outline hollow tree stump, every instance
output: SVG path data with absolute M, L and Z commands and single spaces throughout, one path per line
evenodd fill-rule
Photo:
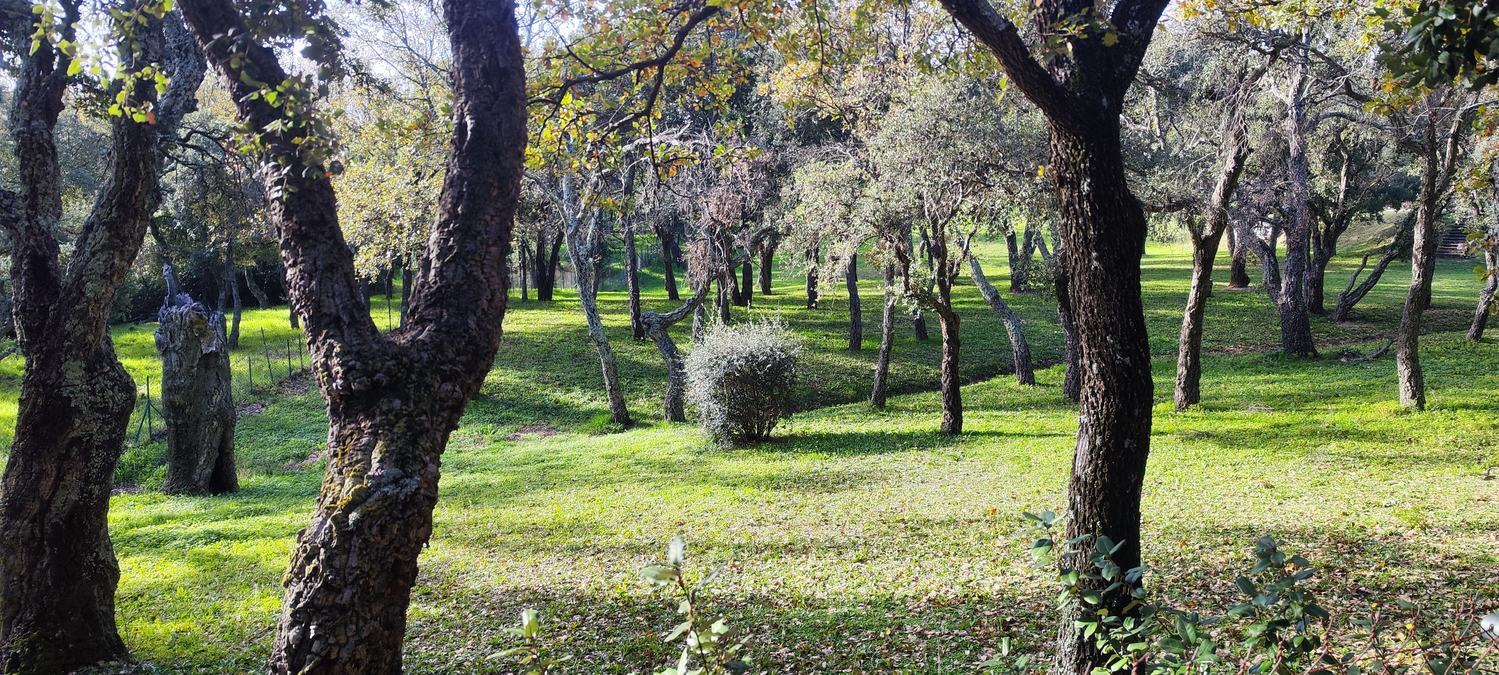
M 167 445 L 167 471 L 163 488 L 168 494 L 220 494 L 234 491 L 238 488 L 233 447 L 235 416 L 231 385 L 230 356 L 223 313 L 209 311 L 185 294 L 177 294 L 172 272 L 167 268 L 169 294 L 159 313 L 159 324 L 154 336 L 162 364 L 162 410 L 166 423 Z

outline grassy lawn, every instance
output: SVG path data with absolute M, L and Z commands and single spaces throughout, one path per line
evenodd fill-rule
M 780 315 L 810 343 L 800 412 L 764 446 L 728 451 L 707 448 L 694 426 L 658 424 L 656 408 L 665 373 L 651 344 L 630 341 L 623 293 L 605 293 L 604 309 L 639 428 L 604 435 L 598 370 L 574 298 L 512 306 L 496 366 L 448 448 L 433 538 L 412 601 L 406 663 L 412 672 L 509 672 L 514 665 L 492 655 L 517 643 L 507 632 L 524 606 L 541 609 L 548 651 L 568 657 L 569 672 L 640 672 L 670 665 L 675 653 L 660 637 L 675 623 L 675 603 L 636 577 L 678 532 L 689 541 L 689 563 L 700 571 L 731 563 L 705 601 L 745 635 L 748 653 L 767 671 L 975 671 L 1006 636 L 1022 650 L 1040 651 L 1054 633 L 1054 594 L 1017 533 L 1021 510 L 1061 509 L 1077 414 L 1059 394 L 1060 367 L 1041 371 L 1035 389 L 993 376 L 1010 368 L 1002 328 L 970 285 L 963 288 L 966 433 L 956 439 L 938 435 L 937 339 L 917 343 L 907 325 L 898 334 L 894 382 L 901 395 L 881 412 L 862 404 L 878 338 L 878 282 L 865 280 L 866 351 L 845 352 L 846 306 L 841 290 L 828 290 L 818 311 L 804 310 L 799 279 L 782 273 L 775 296 L 756 296 L 755 314 Z M 1417 600 L 1440 614 L 1475 596 L 1487 607 L 1499 603 L 1499 482 L 1485 472 L 1499 464 L 1499 345 L 1462 340 L 1477 285 L 1467 262 L 1442 262 L 1423 351 L 1433 410 L 1409 415 L 1395 405 L 1393 362 L 1286 361 L 1271 352 L 1279 330 L 1264 294 L 1219 292 L 1209 305 L 1202 408 L 1181 415 L 1170 410 L 1173 355 L 1187 277 L 1187 254 L 1181 248 L 1155 247 L 1144 263 L 1158 406 L 1144 508 L 1149 586 L 1181 606 L 1220 608 L 1233 592 L 1233 574 L 1250 567 L 1253 537 L 1268 533 L 1323 567 L 1314 585 L 1343 627 L 1376 600 Z M 261 391 L 264 408 L 238 422 L 242 491 L 220 498 L 167 498 L 151 488 L 160 444 L 131 449 L 122 471 L 147 489 L 115 497 L 110 522 L 122 569 L 118 608 L 124 638 L 137 658 L 162 671 L 255 672 L 269 653 L 285 563 L 321 483 L 321 463 L 304 461 L 325 441 L 326 421 L 317 391 Z M 1313 324 L 1325 354 L 1347 346 L 1368 350 L 1392 334 L 1404 294 L 1405 270 L 1393 270 L 1350 325 Z M 1015 299 L 1040 363 L 1056 362 L 1060 340 L 1050 297 L 1040 292 Z M 149 325 L 117 330 L 117 346 L 138 379 L 153 369 Z M 271 342 L 286 328 L 282 311 L 250 312 L 247 327 L 264 324 Z M 0 400 L 14 400 L 19 362 L 0 363 Z M 1005 281 L 999 247 L 984 251 L 995 284 Z M 1333 295 L 1346 279 L 1342 265 L 1328 275 Z M 652 287 L 648 307 L 670 307 Z M 518 433 L 525 425 L 550 425 L 547 433 Z

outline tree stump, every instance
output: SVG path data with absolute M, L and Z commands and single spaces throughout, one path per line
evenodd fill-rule
M 170 293 L 159 313 L 159 325 L 154 335 L 157 348 L 162 360 L 162 409 L 167 431 L 167 471 L 163 490 L 170 494 L 220 494 L 234 491 L 238 488 L 233 447 L 235 416 L 231 385 L 230 356 L 223 313 L 210 311 L 184 294 Z

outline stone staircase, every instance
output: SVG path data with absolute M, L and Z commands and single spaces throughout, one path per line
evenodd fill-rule
M 1462 226 L 1454 226 L 1446 231 L 1441 237 L 1437 246 L 1437 256 L 1443 258 L 1464 258 L 1469 257 L 1467 249 L 1467 234 Z

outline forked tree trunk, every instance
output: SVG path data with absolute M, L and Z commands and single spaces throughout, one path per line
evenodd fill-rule
M 418 556 L 430 537 L 441 454 L 469 399 L 477 392 L 497 350 L 509 286 L 506 269 L 526 141 L 526 101 L 523 64 L 513 3 L 488 0 L 444 0 L 443 13 L 450 41 L 455 130 L 437 213 L 418 268 L 407 326 L 386 335 L 374 325 L 355 276 L 352 256 L 341 235 L 332 185 L 325 171 L 303 164 L 290 131 L 267 125 L 287 114 L 253 95 L 261 82 L 273 88 L 288 80 L 273 50 L 256 43 L 232 0 L 184 0 L 181 4 L 201 47 L 221 72 L 244 123 L 261 131 L 262 162 L 280 187 L 270 205 L 287 271 L 292 304 L 305 320 L 316 379 L 328 402 L 327 474 L 311 522 L 301 531 L 285 580 L 286 589 L 269 670 L 280 673 L 399 673 L 409 592 L 416 579 Z
M 199 303 L 163 305 L 154 338 L 162 363 L 162 413 L 167 429 L 167 471 L 162 490 L 169 494 L 205 495 L 232 492 L 238 489 L 234 452 L 235 417 L 230 366 L 230 352 L 222 313 L 210 313 Z M 170 296 L 167 303 L 176 303 Z
M 108 329 L 109 309 L 140 248 L 159 198 L 158 136 L 191 108 L 180 100 L 185 85 L 197 86 L 190 73 L 177 66 L 181 53 L 165 59 L 161 23 L 142 12 L 143 23 L 133 28 L 139 50 L 120 55 L 126 72 L 151 63 L 166 63 L 176 79 L 158 108 L 158 124 L 138 124 L 126 116 L 113 119 L 108 166 L 96 200 L 79 233 L 66 268 L 60 263 L 56 233 L 62 210 L 62 176 L 54 133 L 65 99 L 70 61 L 44 36 L 22 60 L 9 120 L 21 191 L 0 190 L 0 222 L 8 236 L 18 344 L 25 357 L 13 440 L 0 489 L 0 672 L 63 673 L 128 656 L 115 624 L 114 594 L 120 576 L 106 525 L 113 477 L 136 396 L 136 386 L 115 355 Z M 79 16 L 77 1 L 62 3 L 60 39 L 74 40 Z M 136 83 L 130 99 L 152 107 L 157 94 L 146 78 Z
M 1208 202 L 1206 222 L 1199 229 L 1189 219 L 1189 231 L 1193 245 L 1193 263 L 1191 284 L 1179 336 L 1174 403 L 1179 412 L 1200 401 L 1201 349 L 1206 303 L 1213 290 L 1212 274 L 1218 248 L 1225 231 L 1230 229 L 1228 208 L 1250 151 L 1247 127 L 1244 116 L 1244 100 L 1268 67 L 1263 68 L 1239 83 L 1228 102 L 1224 117 L 1223 130 L 1227 137 L 1220 151 L 1221 166 Z
M 644 313 L 643 320 L 648 334 L 656 345 L 664 361 L 667 371 L 666 389 L 663 398 L 663 417 L 670 422 L 686 422 L 684 402 L 686 382 L 684 362 L 669 332 L 672 326 L 700 308 L 706 294 L 706 286 L 685 304 L 670 313 L 664 315 L 653 312 Z
M 888 396 L 888 379 L 891 355 L 893 347 L 895 314 L 898 300 L 894 288 L 894 267 L 887 264 L 884 271 L 884 301 L 881 322 L 881 339 L 878 351 L 869 404 L 876 408 L 885 408 Z
M 1334 322 L 1346 321 L 1354 308 L 1379 282 L 1383 274 L 1394 261 L 1410 253 L 1415 222 L 1414 212 L 1406 216 L 1391 243 L 1385 247 L 1374 267 L 1367 276 L 1361 276 L 1368 265 L 1368 261 L 1372 253 L 1364 255 L 1359 267 L 1352 273 L 1334 308 L 1328 318 Z
M 989 281 L 976 257 L 970 253 L 967 257 L 973 281 L 986 301 L 1000 318 L 1004 326 L 1012 348 L 1012 361 L 1017 381 L 1023 385 L 1032 386 L 1036 384 L 1028 342 L 1025 336 L 1023 326 L 1019 318 Z
M 860 351 L 862 347 L 862 310 L 858 286 L 858 274 L 857 269 L 858 257 L 856 252 L 849 255 L 845 268 L 845 282 L 849 299 L 849 323 L 848 346 L 849 351 Z
M 1424 410 L 1427 402 L 1423 371 L 1419 356 L 1419 342 L 1424 313 L 1431 305 L 1436 249 L 1440 235 L 1438 228 L 1443 202 L 1453 176 L 1470 108 L 1450 113 L 1450 129 L 1438 130 L 1440 110 L 1462 104 L 1447 87 L 1426 93 L 1425 98 L 1426 115 L 1422 121 L 1421 142 L 1423 165 L 1411 259 L 1411 279 L 1396 338 L 1396 368 L 1401 406 Z

